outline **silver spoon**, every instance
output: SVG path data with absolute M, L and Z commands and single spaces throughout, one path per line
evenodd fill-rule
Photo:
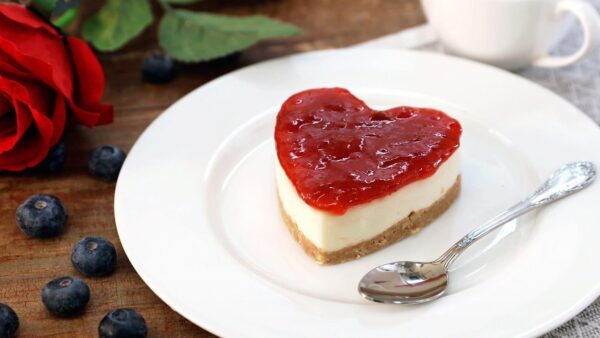
M 555 172 L 537 191 L 527 198 L 473 230 L 456 243 L 440 257 L 432 262 L 416 262 L 402 261 L 385 264 L 371 270 L 362 278 L 358 286 L 359 293 L 365 298 L 372 301 L 382 303 L 407 304 L 425 303 L 436 299 L 443 295 L 447 287 L 448 281 L 448 267 L 461 253 L 473 243 L 506 223 L 536 208 L 546 205 L 580 190 L 588 186 L 594 181 L 596 174 L 595 166 L 590 162 L 573 162 L 563 166 Z

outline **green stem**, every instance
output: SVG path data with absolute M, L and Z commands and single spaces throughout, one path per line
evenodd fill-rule
M 72 23 L 76 16 L 78 11 L 77 8 L 69 8 L 63 15 L 57 19 L 53 21 L 54 25 L 59 28 L 63 29 L 71 23 Z
M 167 12 L 172 11 L 173 9 L 170 5 L 170 4 L 164 1 L 160 0 L 158 0 L 158 2 L 164 11 Z

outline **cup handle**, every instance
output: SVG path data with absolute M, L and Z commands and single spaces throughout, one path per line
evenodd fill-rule
M 593 6 L 586 2 L 581 0 L 562 0 L 557 4 L 556 11 L 557 16 L 561 16 L 568 12 L 573 13 L 580 22 L 583 29 L 584 37 L 582 45 L 579 50 L 572 54 L 567 56 L 556 56 L 544 55 L 536 59 L 532 62 L 535 66 L 550 68 L 562 67 L 574 63 L 582 58 L 597 46 L 600 45 L 600 15 Z

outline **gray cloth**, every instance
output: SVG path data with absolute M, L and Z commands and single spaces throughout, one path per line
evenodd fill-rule
M 573 319 L 543 336 L 543 338 L 595 338 L 600 337 L 600 298 L 593 303 Z
M 578 107 L 595 121 L 600 124 L 600 48 L 597 48 L 582 60 L 573 65 L 557 69 L 548 69 L 532 67 L 523 71 L 519 72 L 519 74 L 550 89 Z M 581 30 L 578 25 L 571 24 L 568 32 L 565 37 L 559 42 L 552 52 L 552 54 L 565 55 L 569 54 L 578 49 L 582 42 L 582 35 Z M 600 0 L 590 0 L 590 1 L 600 12 Z M 600 331 L 598 331 L 594 337 L 600 337 Z

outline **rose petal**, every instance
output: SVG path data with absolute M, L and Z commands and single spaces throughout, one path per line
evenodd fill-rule
M 13 75 L 24 78 L 34 78 L 27 70 L 22 67 L 17 63 L 9 56 L 0 49 L 0 72 Z
M 64 39 L 51 25 L 20 5 L 0 3 L 0 170 L 19 171 L 36 165 L 44 159 L 52 145 L 56 144 L 62 135 L 67 120 L 67 104 L 71 109 L 73 115 L 80 123 L 90 126 L 112 122 L 113 116 L 113 106 L 100 103 L 105 84 L 104 76 L 100 64 L 86 43 L 76 38 Z
M 0 153 L 5 150 L 12 148 L 18 139 L 14 140 L 14 143 L 10 143 L 10 139 L 16 135 L 17 127 L 16 111 L 12 109 L 0 117 Z
M 60 36 L 56 36 L 49 33 L 44 29 L 28 26 L 12 20 L 0 11 L 0 49 L 17 64 L 32 74 L 35 78 L 39 79 L 58 91 L 63 97 L 72 97 L 73 91 L 73 71 L 70 58 L 65 44 Z
M 5 94 L 0 93 L 0 117 L 13 110 L 12 109 L 12 104 L 10 99 L 5 96 L 3 95 Z
M 0 170 L 17 171 L 32 167 L 41 162 L 46 156 L 51 146 L 50 141 L 47 137 L 47 133 L 40 133 L 40 129 L 32 124 L 25 134 L 20 139 L 18 143 L 11 149 L 5 152 L 0 155 Z M 31 114 L 24 105 L 19 103 L 14 107 L 18 114 Z
M 77 79 L 73 99 L 70 103 L 70 106 L 76 119 L 80 123 L 90 127 L 97 125 L 112 123 L 114 113 L 112 105 L 107 105 L 100 103 L 105 85 L 105 80 L 102 68 L 95 56 L 87 44 L 78 38 L 70 37 L 67 40 L 72 57 Z
M 43 29 L 49 33 L 58 36 L 58 32 L 46 22 L 42 20 L 32 12 L 28 10 L 23 6 L 18 4 L 10 3 L 4 3 L 0 5 L 0 13 L 13 21 L 17 22 L 21 24 L 34 28 L 39 28 Z
M 25 104 L 31 106 L 38 111 L 50 114 L 54 105 L 54 96 L 48 87 L 38 81 L 31 79 L 26 79 L 20 78 L 7 74 L 0 73 L 0 92 L 4 93 L 6 96 L 13 97 Z
M 26 132 L 32 122 L 32 118 L 29 112 L 25 109 L 20 109 L 22 108 L 16 100 L 13 100 L 13 103 L 11 107 L 21 107 L 18 109 L 11 109 L 11 112 L 0 117 L 0 154 L 1 154 L 13 148 Z
M 66 117 L 67 113 L 66 106 L 64 98 L 57 96 L 55 100 L 55 104 L 54 109 L 52 116 L 52 125 L 54 126 L 53 135 L 50 142 L 52 146 L 56 144 L 60 139 L 64 131 L 66 123 Z
M 12 105 L 15 109 L 16 115 L 17 132 L 8 134 L 0 140 L 0 154 L 4 157 L 4 153 L 12 151 L 15 144 L 19 143 L 25 132 L 31 125 L 32 120 L 45 146 L 49 147 L 57 142 L 63 132 L 66 118 L 66 112 L 64 100 L 61 96 L 54 97 L 47 87 L 39 82 L 31 79 L 17 79 L 10 75 L 0 74 L 0 92 L 4 93 L 12 98 Z M 29 167 L 38 163 L 30 162 Z M 35 156 L 31 161 L 37 160 Z
M 33 118 L 35 126 L 36 126 L 40 134 L 49 147 L 51 146 L 55 129 L 50 118 L 45 114 L 38 111 L 34 109 L 30 106 L 28 107 L 24 105 L 20 104 L 18 105 L 29 109 Z
M 104 76 L 101 67 L 92 51 L 83 40 L 75 38 L 67 38 L 69 48 L 65 48 L 63 41 L 47 32 L 42 24 L 36 24 L 33 17 L 0 11 L 0 52 L 0 69 L 6 73 L 27 77 L 38 78 L 57 91 L 67 101 L 76 120 L 80 123 L 90 127 L 101 124 L 106 124 L 112 122 L 114 113 L 112 106 L 100 103 L 105 84 Z

